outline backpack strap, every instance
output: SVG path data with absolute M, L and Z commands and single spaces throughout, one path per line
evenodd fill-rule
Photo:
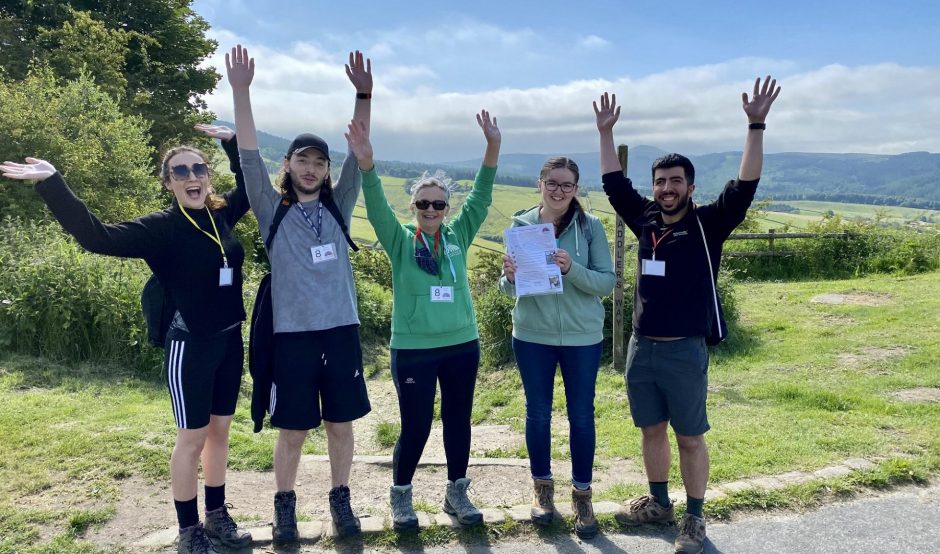
M 347 226 L 339 209 L 332 197 L 332 195 L 327 195 L 320 200 L 339 225 L 350 248 L 354 251 L 359 251 L 358 247 L 352 239 L 349 233 Z
M 270 252 L 271 245 L 280 225 L 281 222 L 286 215 L 290 208 L 292 203 L 289 199 L 285 197 L 279 203 L 274 215 L 272 222 L 269 228 L 269 234 L 267 239 L 265 242 L 265 249 Z
M 583 210 L 579 210 L 577 216 L 579 225 L 583 236 L 584 236 L 589 247 L 593 239 L 593 233 L 592 226 L 590 221 Z

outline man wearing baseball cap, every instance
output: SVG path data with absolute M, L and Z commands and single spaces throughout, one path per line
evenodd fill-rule
M 332 483 L 329 499 L 333 522 L 340 536 L 358 535 L 361 527 L 350 506 L 349 478 L 354 449 L 352 422 L 371 411 L 363 373 L 355 286 L 343 223 L 333 216 L 337 207 L 342 220 L 349 222 L 362 184 L 355 157 L 347 154 L 335 186 L 330 175 L 331 160 L 328 145 L 321 137 L 307 133 L 297 136 L 291 143 L 273 189 L 259 151 L 249 94 L 255 62 L 239 44 L 226 58 L 228 79 L 232 87 L 241 160 L 249 200 L 267 245 L 273 219 L 280 205 L 290 204 L 267 251 L 271 263 L 274 340 L 273 371 L 269 405 L 272 425 L 281 429 L 274 453 L 276 487 L 273 539 L 276 546 L 294 545 L 299 539 L 296 521 L 294 488 L 302 447 L 309 430 L 324 423 L 328 441 Z M 359 51 L 350 54 L 346 71 L 357 92 L 353 117 L 369 123 L 372 86 L 371 65 Z

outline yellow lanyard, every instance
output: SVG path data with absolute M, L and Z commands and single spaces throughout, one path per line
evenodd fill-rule
M 191 217 L 183 206 L 179 206 L 185 217 L 191 222 L 193 226 L 208 237 L 220 247 L 220 249 L 223 261 L 224 267 L 228 267 L 226 255 L 218 231 L 208 207 L 205 208 L 207 212 L 215 234 L 215 237 L 201 228 Z

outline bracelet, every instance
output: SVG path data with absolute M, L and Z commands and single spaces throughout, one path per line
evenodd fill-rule
M 370 93 L 357 92 L 356 97 L 358 99 L 370 99 L 372 98 L 372 94 Z
M 748 127 L 751 130 L 765 130 L 766 128 L 766 124 L 764 123 L 750 123 Z

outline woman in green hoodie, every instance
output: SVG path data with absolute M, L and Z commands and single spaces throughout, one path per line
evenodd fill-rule
M 513 348 L 526 396 L 526 440 L 534 486 L 534 498 L 531 512 L 534 523 L 548 525 L 554 517 L 554 485 L 550 464 L 550 428 L 555 371 L 560 364 L 564 384 L 570 430 L 570 445 L 572 468 L 572 504 L 576 519 L 576 533 L 583 538 L 593 537 L 598 532 L 591 501 L 592 467 L 595 447 L 594 402 L 595 384 L 601 355 L 605 312 L 600 298 L 612 292 L 615 282 L 609 247 L 602 222 L 582 209 L 577 199 L 579 171 L 575 162 L 565 157 L 552 157 L 543 165 L 537 185 L 542 200 L 538 206 L 515 213 L 511 225 L 553 224 L 558 248 L 553 257 L 563 276 L 563 293 L 517 297 L 513 313 Z M 515 296 L 515 262 L 510 256 L 505 256 L 500 288 L 504 292 Z
M 431 429 L 437 383 L 441 389 L 441 415 L 448 476 L 443 509 L 465 525 L 482 523 L 482 515 L 466 497 L 470 480 L 466 475 L 470 449 L 470 418 L 480 352 L 477 327 L 467 276 L 467 253 L 474 237 L 486 217 L 491 200 L 501 139 L 496 120 L 484 110 L 476 116 L 487 143 L 482 164 L 471 191 L 457 216 L 448 222 L 444 221 L 449 211 L 450 191 L 446 182 L 436 177 L 418 179 L 411 189 L 411 211 L 415 218 L 413 223 L 400 224 L 386 198 L 375 168 L 367 127 L 353 120 L 346 136 L 359 164 L 368 218 L 390 259 L 393 273 L 393 305 L 391 346 L 391 372 L 398 396 L 401 416 L 401 432 L 393 453 L 393 483 L 390 493 L 394 529 L 416 528 L 418 522 L 412 503 L 412 479 Z

